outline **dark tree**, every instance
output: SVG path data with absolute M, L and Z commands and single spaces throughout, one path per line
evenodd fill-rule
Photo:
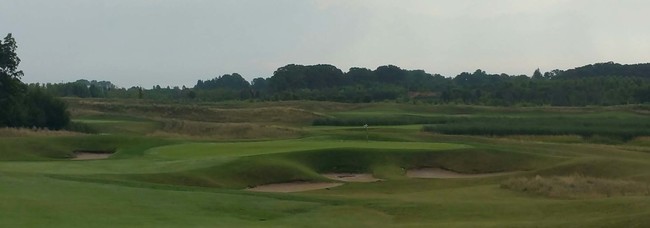
M 394 84 L 399 84 L 404 81 L 406 73 L 405 71 L 398 67 L 393 65 L 389 65 L 387 66 L 382 66 L 378 67 L 375 71 L 378 80 L 383 83 Z
M 532 76 L 532 79 L 537 80 L 543 79 L 544 77 L 540 71 L 539 67 L 538 69 L 535 70 Z
M 196 92 L 195 92 L 192 90 L 190 90 L 188 94 L 188 97 L 191 99 L 195 99 L 196 97 Z
M 67 125 L 69 121 L 69 115 L 66 111 L 66 107 L 63 102 L 47 94 L 43 93 L 38 85 L 30 89 L 19 80 L 23 76 L 23 72 L 18 70 L 18 66 L 20 61 L 16 53 L 17 45 L 11 34 L 8 34 L 0 44 L 0 126 L 17 127 L 34 127 L 56 129 L 60 129 Z
M 0 43 L 0 108 L 0 126 L 16 126 L 21 124 L 21 120 L 20 117 L 23 116 L 23 111 L 20 106 L 21 104 L 21 96 L 26 92 L 26 87 L 20 82 L 23 72 L 18 70 L 18 66 L 20 62 L 20 58 L 16 54 L 17 45 L 10 32 Z

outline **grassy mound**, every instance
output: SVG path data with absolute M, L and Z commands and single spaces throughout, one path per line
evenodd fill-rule
M 215 187 L 239 189 L 267 184 L 303 181 L 325 181 L 327 180 L 311 169 L 298 163 L 290 161 L 277 159 L 268 159 L 242 158 L 223 165 L 186 171 L 171 173 L 145 174 L 127 175 L 126 178 L 133 180 L 157 183 L 161 184 L 206 187 Z
M 266 184 L 302 181 L 310 182 L 319 181 L 332 181 L 323 177 L 318 173 L 371 173 L 378 177 L 390 179 L 403 178 L 406 169 L 425 167 L 439 167 L 463 173 L 487 173 L 524 170 L 535 168 L 539 161 L 546 158 L 525 154 L 495 150 L 469 149 L 461 149 L 436 151 L 417 149 L 400 150 L 396 149 L 343 148 L 325 149 L 248 156 L 220 165 L 197 169 L 170 173 L 144 174 L 123 175 L 122 177 L 132 180 L 172 185 L 181 185 L 205 187 L 233 188 L 238 189 Z
M 308 166 L 318 172 L 380 172 L 382 167 L 389 167 L 394 166 L 406 169 L 425 167 L 439 167 L 463 173 L 486 173 L 532 169 L 538 160 L 545 158 L 527 154 L 506 151 L 474 148 L 436 151 L 417 149 L 404 150 L 394 149 L 342 148 L 344 149 L 326 149 L 296 152 L 274 155 L 288 160 L 292 160 Z
M 113 151 L 117 152 L 113 158 L 137 156 L 141 155 L 143 151 L 149 148 L 161 145 L 169 144 L 172 142 L 159 139 L 136 137 L 117 136 L 107 135 L 83 135 L 79 136 L 33 137 L 20 137 L 0 138 L 0 161 L 37 160 L 45 160 L 68 159 L 74 157 L 74 151 Z
M 532 178 L 517 178 L 508 180 L 501 184 L 502 188 L 555 198 L 592 198 L 605 197 L 650 195 L 650 184 L 633 181 L 608 179 L 583 176 L 578 174 L 568 176 L 558 176 L 546 177 L 536 176 Z

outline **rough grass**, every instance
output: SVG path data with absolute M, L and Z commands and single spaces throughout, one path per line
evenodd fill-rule
M 218 106 L 202 105 L 194 103 L 186 104 L 175 104 L 144 102 L 131 102 L 131 100 L 80 100 L 72 99 L 68 101 L 73 112 L 79 114 L 76 116 L 85 116 L 85 114 L 100 115 L 135 116 L 140 118 L 157 119 L 180 119 L 184 120 L 197 121 L 221 123 L 283 123 L 288 125 L 292 125 L 308 123 L 314 119 L 323 116 L 316 112 L 294 107 L 288 106 L 238 107 L 232 107 L 226 108 Z
M 69 131 L 59 130 L 61 131 L 56 131 L 45 129 L 39 129 L 17 128 L 0 128 L 0 137 L 34 137 L 57 136 L 76 136 L 83 135 L 83 133 Z
M 626 180 L 607 179 L 591 177 L 577 174 L 566 176 L 555 176 L 547 177 L 537 176 L 530 178 L 525 177 L 510 179 L 502 183 L 501 187 L 507 189 L 548 197 L 557 198 L 567 198 L 571 199 L 582 198 L 596 198 L 605 197 L 628 196 L 650 196 L 650 185 L 646 183 Z
M 432 125 L 425 126 L 423 130 L 437 133 L 457 135 L 480 135 L 495 136 L 518 135 L 578 135 L 588 138 L 596 138 L 595 141 L 604 141 L 604 139 L 596 137 L 605 137 L 609 140 L 620 141 L 626 141 L 641 136 L 650 136 L 650 118 L 643 116 L 614 115 L 594 116 L 586 116 L 566 115 L 564 116 L 547 116 L 525 117 L 475 117 L 459 118 L 446 124 Z
M 250 123 L 221 123 L 201 122 L 181 120 L 165 120 L 161 125 L 161 129 L 149 134 L 150 136 L 172 138 L 176 138 L 200 140 L 216 140 L 239 139 L 255 139 L 259 140 L 268 139 L 297 138 L 303 134 L 301 130 L 294 128 L 274 125 Z

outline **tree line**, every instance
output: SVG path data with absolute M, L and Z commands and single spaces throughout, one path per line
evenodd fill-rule
M 39 128 L 60 129 L 66 127 L 70 120 L 67 112 L 65 103 L 39 88 L 30 87 L 20 81 L 23 75 L 22 71 L 18 70 L 18 66 L 21 60 L 16 53 L 17 45 L 15 40 L 10 33 L 0 43 L 0 127 L 22 127 Z
M 610 62 L 587 65 L 567 70 L 558 69 L 543 73 L 538 69 L 529 75 L 490 74 L 480 69 L 473 72 L 464 72 L 454 77 L 446 77 L 439 74 L 431 74 L 422 70 L 408 70 L 392 65 L 380 66 L 373 70 L 365 68 L 354 67 L 345 72 L 334 66 L 325 64 L 311 65 L 290 64 L 279 68 L 269 78 L 258 77 L 249 82 L 241 75 L 237 73 L 227 74 L 205 80 L 200 80 L 192 87 L 162 87 L 158 85 L 148 89 L 140 87 L 119 88 L 107 81 L 97 81 L 79 80 L 75 82 L 52 84 L 33 84 L 29 87 L 38 88 L 56 96 L 147 99 L 212 101 L 241 100 L 275 101 L 286 100 L 313 100 L 357 103 L 390 101 L 441 104 L 465 104 L 506 106 L 513 105 L 543 105 L 564 106 L 613 105 L 650 102 L 650 64 L 640 64 L 626 65 Z
M 623 65 L 611 62 L 589 65 L 567 70 L 554 70 L 542 73 L 538 68 L 530 75 L 490 74 L 484 71 L 464 72 L 452 78 L 419 70 L 407 70 L 393 65 L 381 66 L 373 70 L 365 68 L 352 68 L 345 72 L 334 66 L 324 64 L 307 66 L 292 64 L 278 68 L 270 78 L 257 77 L 249 82 L 241 75 L 237 73 L 228 74 L 205 80 L 198 80 L 193 88 L 165 87 L 155 86 L 150 89 L 135 87 L 129 89 L 117 88 L 108 89 L 103 97 L 128 98 L 163 99 L 177 100 L 181 99 L 207 101 L 242 100 L 276 101 L 285 100 L 310 100 L 348 102 L 354 103 L 391 101 L 402 102 L 414 102 L 438 104 L 468 104 L 505 106 L 514 105 L 543 105 L 564 106 L 613 105 L 650 102 L 650 64 Z M 85 83 L 84 87 L 90 90 L 92 85 Z

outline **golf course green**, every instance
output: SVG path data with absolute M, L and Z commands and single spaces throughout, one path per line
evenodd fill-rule
M 496 107 L 383 103 L 345 104 L 312 102 L 214 103 L 162 105 L 98 99 L 91 104 L 78 99 L 66 99 L 73 115 L 73 122 L 87 126 L 93 133 L 0 129 L 0 227 L 280 227 L 650 227 L 650 119 L 644 107 L 631 106 L 568 108 L 546 107 Z M 168 109 L 188 111 L 170 115 Z

